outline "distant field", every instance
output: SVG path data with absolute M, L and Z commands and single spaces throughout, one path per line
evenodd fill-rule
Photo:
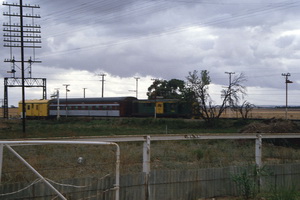
M 18 112 L 18 108 L 9 108 L 9 118 L 18 118 L 19 116 Z M 3 108 L 0 108 L 0 118 L 3 118 L 3 112 L 4 114 Z
M 281 119 L 279 118 L 285 119 L 285 114 L 286 112 L 285 108 L 254 108 L 249 114 L 249 118 L 260 119 L 265 119 L 274 118 Z M 289 108 L 287 114 L 288 112 L 288 119 L 300 120 L 300 108 Z M 241 118 L 241 117 L 240 113 L 236 112 L 232 112 L 234 111 L 228 109 L 227 111 L 223 113 L 222 117 L 225 118 Z M 19 116 L 18 112 L 18 108 L 9 108 L 9 117 L 12 118 L 18 118 Z M 2 119 L 3 115 L 3 108 L 0 108 L 0 116 Z
M 249 113 L 249 118 L 260 119 L 267 119 L 274 118 L 281 119 L 279 118 L 285 119 L 286 111 L 286 109 L 284 108 L 255 108 L 250 112 Z M 300 118 L 300 108 L 289 108 L 287 112 L 287 118 L 290 119 L 299 120 Z M 223 113 L 222 117 L 227 118 L 241 118 L 241 117 L 240 113 L 231 111 L 232 110 L 227 110 L 227 111 Z

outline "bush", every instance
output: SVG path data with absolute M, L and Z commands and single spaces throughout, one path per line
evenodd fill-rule
M 272 190 L 270 192 L 271 195 L 269 199 L 272 200 L 300 200 L 300 194 L 297 190 L 295 186 L 290 186 L 292 187 L 285 187 L 277 189 L 276 187 Z
M 194 151 L 195 154 L 198 160 L 200 160 L 204 157 L 204 153 L 202 149 L 198 149 Z
M 243 199 L 247 200 L 253 197 L 257 194 L 257 186 L 256 182 L 253 178 L 253 175 L 248 172 L 249 171 L 245 169 L 241 172 L 243 173 L 237 174 L 232 176 L 232 180 L 236 183 L 239 191 L 243 198 Z

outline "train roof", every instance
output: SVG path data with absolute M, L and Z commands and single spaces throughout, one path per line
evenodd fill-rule
M 172 103 L 182 101 L 179 99 L 168 99 L 159 98 L 155 99 L 148 99 L 138 100 L 139 103 L 152 103 L 159 102 Z
M 45 104 L 43 103 L 47 103 L 51 100 L 47 99 L 34 99 L 32 100 L 25 100 L 25 104 L 32 103 L 39 104 L 37 103 Z M 19 101 L 19 104 L 22 104 L 22 101 Z
M 137 100 L 137 98 L 133 97 L 105 97 L 101 98 L 67 98 L 67 102 L 71 103 L 74 102 L 117 102 L 130 101 Z M 58 100 L 62 103 L 66 101 L 66 99 L 65 98 L 61 98 Z M 56 101 L 57 103 L 57 99 L 51 99 L 51 102 L 55 103 Z

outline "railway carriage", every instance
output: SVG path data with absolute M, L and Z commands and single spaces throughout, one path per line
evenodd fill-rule
M 106 98 L 79 98 L 59 99 L 59 103 L 57 99 L 52 99 L 49 108 L 49 116 L 57 116 L 59 111 L 59 115 L 66 116 L 93 116 L 98 117 L 96 116 L 103 117 L 123 117 L 131 115 L 132 106 L 132 101 L 137 98 L 131 97 L 108 97 Z
M 131 116 L 132 112 L 132 101 L 137 99 L 134 97 L 109 97 L 105 98 L 71 98 L 65 99 L 35 100 L 26 100 L 25 103 L 26 117 L 31 118 L 43 118 L 61 116 L 70 116 L 93 117 L 122 117 Z M 19 112 L 22 116 L 22 102 L 19 102 Z
M 134 97 L 108 97 L 104 98 L 75 98 L 61 99 L 39 100 L 29 100 L 25 101 L 26 113 L 26 117 L 31 118 L 48 118 L 60 116 L 81 117 L 151 117 L 172 117 L 190 117 L 191 113 L 191 109 L 188 104 L 179 100 L 173 99 L 140 100 Z M 22 114 L 22 101 L 19 104 L 19 113 Z
M 33 118 L 48 117 L 49 115 L 49 102 L 52 100 L 26 100 L 25 103 L 25 108 L 26 116 Z M 20 114 L 21 117 L 23 112 L 22 107 L 22 101 L 20 101 L 19 104 L 18 111 Z
M 157 100 L 151 99 L 153 100 L 139 100 L 133 101 L 133 113 L 131 113 L 135 116 L 152 116 L 156 115 L 158 117 L 190 117 L 191 113 L 191 106 L 190 106 L 185 102 L 181 101 L 177 99 L 155 99 Z

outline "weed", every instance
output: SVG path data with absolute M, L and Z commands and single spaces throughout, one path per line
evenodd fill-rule
M 256 166 L 258 165 L 254 165 L 243 169 L 241 173 L 232 175 L 232 179 L 236 184 L 240 193 L 240 194 L 243 198 L 243 199 L 247 200 L 251 198 L 255 198 L 260 191 L 261 183 L 260 178 L 263 177 L 270 176 L 273 174 L 266 166 L 260 167 Z
M 243 198 L 243 199 L 247 200 L 255 196 L 256 192 L 256 184 L 254 180 L 253 179 L 252 175 L 247 172 L 247 170 L 245 170 L 241 173 L 236 175 L 233 175 L 232 180 L 237 184 L 238 188 L 239 191 Z
M 271 200 L 299 200 L 300 198 L 300 194 L 297 190 L 295 186 L 291 186 L 289 187 L 284 187 L 277 189 L 276 187 L 273 189 L 271 189 L 270 194 L 271 194 L 269 198 Z
M 204 153 L 202 149 L 197 149 L 193 152 L 195 153 L 198 160 L 202 160 L 200 159 L 204 158 Z

